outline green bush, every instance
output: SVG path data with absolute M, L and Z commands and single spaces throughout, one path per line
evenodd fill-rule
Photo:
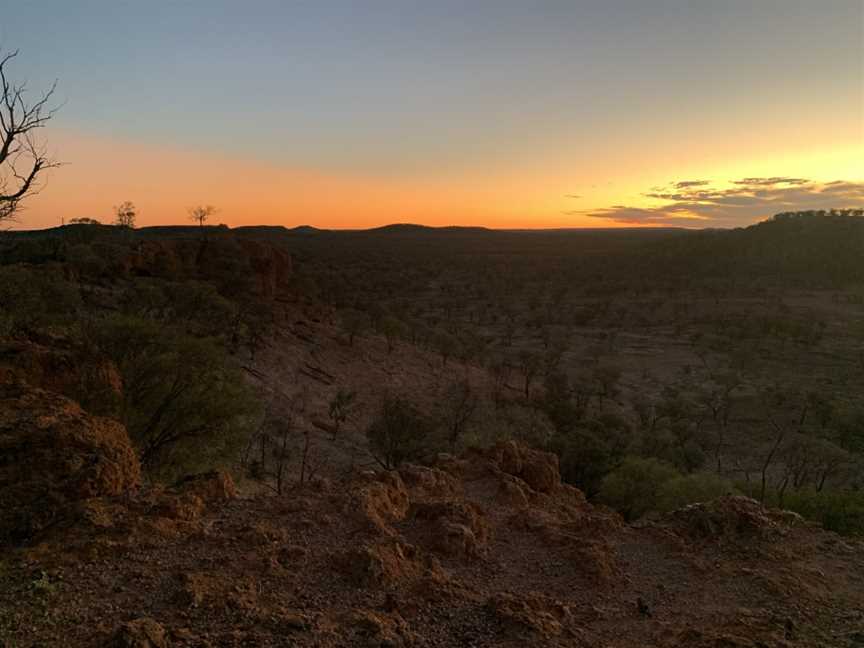
M 95 323 L 89 331 L 91 342 L 117 364 L 123 380 L 122 418 L 138 451 L 143 467 L 158 477 L 173 477 L 209 466 L 221 459 L 233 456 L 246 439 L 259 412 L 257 400 L 238 369 L 228 360 L 224 347 L 214 338 L 197 338 L 150 320 L 127 316 L 115 315 Z
M 607 427 L 598 422 L 592 421 L 569 432 L 556 433 L 548 448 L 559 457 L 560 469 L 563 480 L 578 487 L 590 497 L 596 495 L 602 486 L 603 480 L 622 460 L 629 438 L 629 431 L 625 426 L 611 425 Z
M 696 473 L 676 477 L 662 484 L 658 492 L 658 509 L 662 511 L 668 511 L 677 509 L 693 503 L 709 501 L 718 497 L 730 494 L 740 494 L 730 482 L 714 474 L 706 473 Z
M 825 529 L 847 535 L 864 535 L 864 493 L 860 492 L 838 491 L 823 491 L 804 490 L 785 494 L 782 508 L 796 512 L 808 519 L 821 523 Z
M 642 458 L 630 456 L 616 469 L 607 475 L 602 481 L 599 497 L 602 502 L 616 509 L 629 521 L 636 519 L 649 512 L 659 510 L 661 488 L 668 482 L 681 475 L 671 466 L 654 458 Z

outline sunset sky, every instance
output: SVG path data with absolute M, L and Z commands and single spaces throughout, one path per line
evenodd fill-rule
M 398 222 L 516 227 L 601 227 L 638 224 L 728 227 L 747 224 L 787 209 L 864 206 L 864 2 L 860 0 L 778 0 L 412 1 L 75 1 L 21 2 L 0 17 L 0 48 L 21 50 L 10 72 L 36 92 L 57 79 L 62 108 L 43 136 L 62 165 L 20 215 L 18 227 L 46 227 L 81 215 L 110 221 L 112 206 L 129 199 L 139 207 L 139 225 L 186 222 L 187 207 L 204 202 L 218 206 L 217 223 L 365 227 Z

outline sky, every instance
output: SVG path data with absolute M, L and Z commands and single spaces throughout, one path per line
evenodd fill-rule
M 27 82 L 33 97 L 57 79 L 58 114 L 40 136 L 61 163 L 19 215 L 18 227 L 48 227 L 79 216 L 111 221 L 113 206 L 129 199 L 138 207 L 138 225 L 187 222 L 189 206 L 215 204 L 214 223 L 357 228 L 396 222 L 517 228 L 659 225 L 726 227 L 746 225 L 785 210 L 864 206 L 864 2 L 860 0 L 669 0 L 521 1 L 501 0 L 205 1 L 39 0 L 0 11 L 0 49 L 21 51 L 10 67 L 11 77 Z

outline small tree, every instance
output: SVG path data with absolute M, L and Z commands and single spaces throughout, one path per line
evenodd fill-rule
M 330 418 L 333 422 L 334 429 L 338 433 L 344 423 L 349 420 L 356 406 L 356 401 L 357 393 L 354 391 L 349 391 L 340 389 L 329 403 L 328 412 Z
M 476 413 L 478 405 L 478 398 L 467 379 L 454 383 L 449 387 L 445 396 L 441 412 L 442 421 L 446 429 L 447 441 L 450 447 L 451 451 L 455 452 L 459 444 Z
M 592 375 L 598 386 L 599 394 L 602 406 L 603 399 L 610 399 L 615 397 L 618 393 L 618 386 L 622 373 L 622 369 L 617 364 L 598 363 Z
M 659 509 L 661 488 L 665 484 L 680 475 L 672 466 L 653 458 L 627 457 L 622 465 L 604 478 L 600 490 L 600 500 L 620 511 L 626 520 L 634 520 L 648 512 Z
M 46 169 L 57 167 L 57 163 L 48 158 L 44 149 L 36 141 L 35 132 L 44 126 L 54 115 L 56 111 L 48 106 L 57 84 L 54 84 L 32 104 L 26 101 L 26 83 L 16 84 L 8 80 L 7 67 L 19 52 L 15 51 L 0 57 L 0 223 L 12 218 L 23 200 L 37 191 L 37 180 Z
M 405 398 L 387 396 L 383 399 L 378 415 L 366 431 L 371 453 L 377 463 L 384 469 L 391 470 L 396 468 L 405 461 L 417 460 L 423 455 L 428 438 L 433 430 L 432 422 L 425 416 L 420 413 L 416 406 Z
M 199 226 L 203 227 L 210 217 L 218 211 L 214 206 L 210 205 L 202 206 L 204 205 L 198 205 L 200 206 L 190 207 L 188 210 L 190 220 L 196 222 Z
M 524 393 L 526 399 L 530 398 L 531 388 L 534 379 L 541 368 L 542 364 L 542 358 L 536 352 L 526 349 L 522 349 L 518 354 L 518 366 L 524 377 Z
M 388 354 L 391 353 L 394 347 L 394 343 L 397 338 L 403 335 L 404 327 L 401 321 L 391 315 L 387 315 L 382 318 L 380 325 L 381 330 L 384 335 L 387 342 L 387 346 Z
M 135 227 L 136 217 L 137 212 L 133 203 L 129 201 L 125 201 L 118 206 L 114 206 L 115 218 L 114 225 L 131 229 Z
M 295 430 L 295 420 L 298 409 L 302 408 L 303 404 L 301 398 L 295 398 L 290 403 L 287 414 L 279 420 L 273 421 L 274 435 L 276 440 L 276 444 L 274 449 L 276 492 L 281 495 L 285 486 L 288 466 L 291 458 L 291 438 Z
M 446 366 L 448 359 L 452 357 L 458 352 L 459 342 L 457 338 L 444 331 L 439 331 L 434 334 L 433 345 L 441 355 L 442 359 L 442 366 Z
M 341 313 L 339 319 L 342 327 L 348 335 L 348 345 L 353 348 L 355 339 L 363 333 L 368 328 L 369 322 L 369 317 L 363 312 L 353 308 L 349 308 Z

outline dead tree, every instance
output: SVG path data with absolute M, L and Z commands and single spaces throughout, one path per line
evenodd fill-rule
M 18 54 L 17 50 L 0 57 L 0 223 L 13 218 L 24 199 L 38 191 L 38 180 L 44 171 L 59 164 L 48 157 L 44 147 L 37 142 L 36 134 L 55 114 L 57 108 L 51 108 L 50 104 L 56 87 L 56 81 L 48 90 L 32 103 L 27 102 L 27 88 L 25 83 L 16 84 L 10 80 L 7 71 L 10 63 Z
M 214 215 L 218 210 L 212 205 L 198 205 L 200 206 L 190 207 L 188 210 L 190 220 L 196 222 L 202 229 L 213 214 Z

